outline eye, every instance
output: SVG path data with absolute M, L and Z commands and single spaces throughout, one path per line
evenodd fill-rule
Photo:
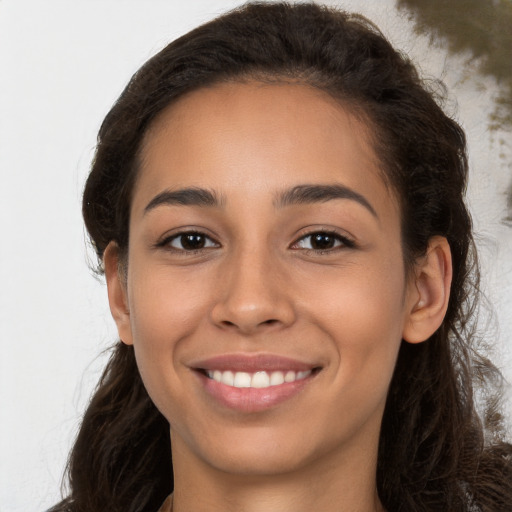
M 354 242 L 346 237 L 334 232 L 320 231 L 310 233 L 302 237 L 292 245 L 292 249 L 302 249 L 321 252 L 335 250 L 344 247 L 354 247 Z
M 210 248 L 219 247 L 219 244 L 203 233 L 192 231 L 190 232 L 183 232 L 167 238 L 160 243 L 159 245 L 178 251 L 192 252 Z

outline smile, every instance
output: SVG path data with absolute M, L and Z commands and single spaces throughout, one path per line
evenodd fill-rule
M 268 410 L 301 395 L 305 390 L 311 386 L 322 369 L 322 365 L 269 354 L 227 354 L 199 361 L 195 361 L 189 365 L 199 379 L 203 389 L 208 397 L 208 402 L 241 413 L 256 413 Z
M 209 378 L 219 383 L 236 388 L 255 388 L 259 389 L 282 385 L 285 383 L 290 383 L 307 378 L 312 372 L 312 370 L 300 371 L 297 372 L 292 370 L 284 371 L 277 371 L 269 372 L 261 370 L 253 373 L 244 372 L 240 371 L 236 372 L 230 371 L 210 370 L 205 373 Z

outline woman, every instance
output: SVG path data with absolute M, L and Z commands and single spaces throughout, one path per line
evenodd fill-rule
M 84 219 L 107 279 L 110 307 L 121 337 L 86 413 L 69 463 L 70 495 L 53 511 L 207 511 L 212 510 L 433 511 L 508 511 L 512 503 L 512 446 L 503 441 L 499 418 L 490 405 L 483 423 L 474 408 L 472 381 L 482 386 L 500 377 L 494 367 L 475 352 L 472 328 L 478 276 L 469 217 L 463 198 L 468 173 L 463 130 L 442 112 L 408 60 L 393 49 L 375 27 L 364 18 L 309 4 L 250 4 L 202 26 L 170 44 L 139 70 L 105 119 L 83 201 Z

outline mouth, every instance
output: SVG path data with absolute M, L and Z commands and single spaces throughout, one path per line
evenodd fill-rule
M 322 369 L 320 365 L 306 363 L 278 356 L 256 355 L 229 355 L 212 358 L 191 366 L 207 394 L 214 402 L 223 407 L 240 412 L 249 413 L 265 411 L 299 395 L 313 382 Z
M 230 370 L 225 371 L 217 370 L 198 370 L 205 374 L 208 378 L 231 387 L 240 388 L 247 388 L 262 389 L 281 385 L 285 383 L 291 383 L 305 379 L 321 369 L 315 368 L 309 370 L 297 371 L 290 370 L 284 371 L 273 371 L 271 372 L 262 370 L 251 373 L 242 371 L 235 372 Z

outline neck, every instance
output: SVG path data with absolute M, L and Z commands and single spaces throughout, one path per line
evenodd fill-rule
M 377 494 L 375 477 L 377 445 L 361 450 L 360 445 L 352 450 L 348 447 L 341 453 L 333 452 L 320 460 L 310 462 L 301 468 L 288 473 L 264 475 L 231 474 L 215 469 L 198 459 L 191 461 L 190 454 L 180 440 L 173 439 L 173 462 L 175 473 L 175 482 L 172 512 L 209 512 L 214 509 L 230 512 L 309 512 L 316 509 L 325 512 L 384 512 Z

